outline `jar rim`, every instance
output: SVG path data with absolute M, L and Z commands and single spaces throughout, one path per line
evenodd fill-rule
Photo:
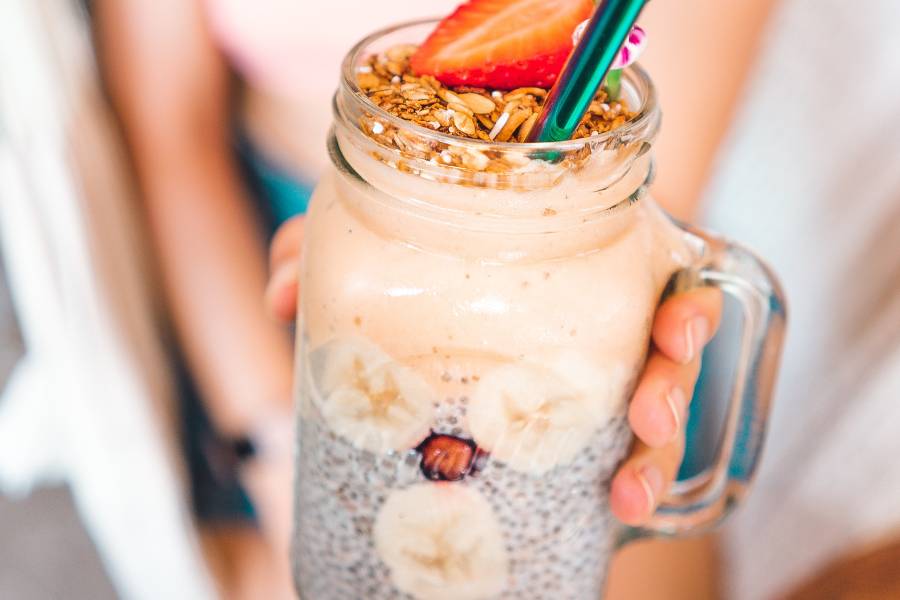
M 609 204 L 593 204 L 565 212 L 555 212 L 551 217 L 546 214 L 523 214 L 515 215 L 508 212 L 495 212 L 482 209 L 475 212 L 440 205 L 418 197 L 382 194 L 370 197 L 384 203 L 388 197 L 392 205 L 401 206 L 406 210 L 429 215 L 431 220 L 449 223 L 456 222 L 458 226 L 469 231 L 484 233 L 524 233 L 547 233 L 555 227 L 562 228 L 559 223 L 568 222 L 584 224 L 605 220 L 624 213 L 643 201 L 655 176 L 654 164 L 651 160 L 646 171 L 632 191 Z M 329 134 L 327 147 L 332 163 L 338 172 L 350 177 L 352 181 L 369 189 L 378 189 L 359 173 L 342 153 L 335 128 Z
M 659 111 L 656 89 L 648 73 L 636 63 L 623 71 L 624 79 L 632 83 L 641 101 L 635 115 L 624 124 L 612 130 L 587 137 L 556 142 L 499 142 L 460 137 L 433 130 L 391 114 L 371 101 L 358 85 L 356 68 L 374 43 L 387 36 L 402 30 L 429 24 L 436 24 L 439 20 L 434 17 L 400 23 L 380 29 L 365 37 L 352 47 L 343 60 L 341 70 L 341 86 L 346 98 L 350 98 L 383 121 L 401 129 L 411 130 L 424 139 L 458 147 L 467 147 L 477 151 L 522 152 L 532 153 L 551 152 L 572 152 L 580 150 L 587 146 L 606 145 L 618 139 L 631 139 L 636 136 L 646 136 L 648 130 L 655 132 Z

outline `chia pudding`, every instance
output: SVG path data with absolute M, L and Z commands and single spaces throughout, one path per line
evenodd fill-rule
M 440 399 L 434 401 L 430 432 L 421 446 L 377 454 L 335 433 L 318 405 L 325 400 L 316 386 L 322 377 L 311 371 L 318 353 L 313 350 L 301 393 L 304 403 L 299 422 L 298 492 L 295 507 L 297 521 L 294 570 L 303 598 L 339 600 L 450 599 L 599 598 L 603 582 L 602 568 L 612 551 L 614 524 L 608 508 L 609 481 L 631 440 L 623 409 L 611 414 L 587 439 L 571 461 L 538 473 L 520 471 L 486 453 L 479 461 L 473 452 L 464 469 L 449 468 L 450 481 L 440 474 L 441 464 L 429 465 L 425 450 L 429 440 L 448 438 L 469 447 L 477 446 L 467 425 L 467 408 L 481 377 L 473 371 L 453 381 L 445 370 Z M 449 527 L 456 538 L 447 540 Z

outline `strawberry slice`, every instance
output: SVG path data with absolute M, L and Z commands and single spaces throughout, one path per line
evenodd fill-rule
M 447 86 L 465 85 L 495 89 L 510 89 L 529 86 L 550 87 L 556 79 L 573 47 L 572 33 L 580 22 L 590 17 L 594 6 L 592 0 L 470 0 L 441 22 L 410 60 L 413 71 L 421 75 L 430 74 Z

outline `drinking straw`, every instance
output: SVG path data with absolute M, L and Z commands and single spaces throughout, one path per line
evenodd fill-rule
M 569 58 L 547 98 L 542 111 L 526 142 L 552 142 L 570 139 L 614 61 L 621 47 L 636 21 L 647 0 L 605 0 L 599 5 L 590 19 L 585 31 Z

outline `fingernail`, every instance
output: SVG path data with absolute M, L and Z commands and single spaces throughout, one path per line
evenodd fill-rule
M 648 513 L 652 513 L 656 507 L 656 499 L 662 494 L 663 478 L 661 471 L 655 465 L 646 465 L 637 473 L 637 477 L 641 484 L 647 497 Z
M 685 329 L 685 351 L 682 362 L 686 364 L 694 360 L 699 347 L 706 343 L 709 330 L 709 325 L 707 321 L 704 317 L 697 316 L 692 318 L 686 322 Z
M 683 425 L 687 404 L 686 396 L 679 386 L 675 386 L 669 390 L 665 397 L 666 402 L 672 414 L 673 420 L 672 432 L 670 438 L 670 442 L 679 436 Z

